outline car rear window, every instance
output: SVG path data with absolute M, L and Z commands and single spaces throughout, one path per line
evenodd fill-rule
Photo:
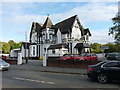
M 105 64 L 104 63 L 103 67 L 120 67 L 118 62 L 110 62 Z

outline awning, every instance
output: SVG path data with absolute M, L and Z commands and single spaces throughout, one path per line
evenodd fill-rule
M 75 47 L 73 48 L 90 48 L 90 45 L 87 43 L 77 43 Z
M 48 48 L 48 50 L 53 49 L 59 49 L 64 48 L 68 48 L 68 45 L 66 44 L 58 44 L 54 45 L 50 45 Z

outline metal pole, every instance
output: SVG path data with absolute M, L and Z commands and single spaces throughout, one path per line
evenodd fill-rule
M 27 31 L 25 31 L 25 55 L 26 63 L 28 63 L 27 52 Z

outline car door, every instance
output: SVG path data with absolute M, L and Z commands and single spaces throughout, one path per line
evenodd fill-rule
M 118 62 L 108 62 L 110 63 L 106 63 L 103 67 L 104 67 L 104 73 L 106 73 L 109 77 L 110 79 L 114 80 L 118 80 L 119 78 L 118 74 L 119 76 L 119 72 L 120 68 L 118 68 L 118 64 L 119 66 Z
M 91 54 L 91 60 L 96 60 L 96 55 L 95 54 Z
M 120 81 L 120 62 L 117 64 L 119 64 L 118 67 L 118 78 L 119 76 L 118 80 Z
M 93 54 L 89 54 L 88 56 L 88 60 L 97 60 L 95 58 L 97 57 Z

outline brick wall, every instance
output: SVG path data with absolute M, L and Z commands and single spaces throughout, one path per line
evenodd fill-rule
M 87 68 L 89 64 L 90 65 L 93 65 L 98 63 L 100 61 L 94 61 L 96 60 L 92 61 L 93 60 L 89 61 L 81 61 L 67 60 L 69 61 L 63 60 L 58 60 L 55 58 L 50 57 L 52 58 L 48 58 L 47 63 L 48 66 L 56 67 L 60 67 L 73 68 Z

